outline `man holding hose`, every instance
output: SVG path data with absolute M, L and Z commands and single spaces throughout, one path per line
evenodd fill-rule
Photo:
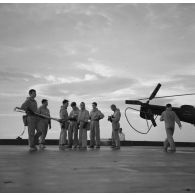
M 27 114 L 28 133 L 28 140 L 30 148 L 29 151 L 35 151 L 37 150 L 36 143 L 38 143 L 38 139 L 40 136 L 41 135 L 41 131 L 38 130 L 37 126 L 38 118 L 34 113 L 38 112 L 37 111 L 37 103 L 35 99 L 36 95 L 36 90 L 32 89 L 30 89 L 29 92 L 29 97 L 27 97 L 26 101 L 21 105 L 21 109 L 25 111 Z M 35 130 L 37 130 L 36 134 L 35 135 Z
M 50 130 L 51 128 L 51 119 L 46 118 L 44 117 L 40 117 L 39 121 L 38 122 L 38 128 L 42 133 L 41 137 L 40 135 L 40 141 L 39 139 L 40 143 L 39 145 L 40 149 L 46 148 L 45 147 L 45 138 L 47 134 L 48 128 L 48 126 Z M 42 104 L 38 109 L 37 113 L 43 115 L 50 117 L 50 112 L 48 108 L 47 109 L 48 104 L 48 100 L 44 99 L 42 100 Z

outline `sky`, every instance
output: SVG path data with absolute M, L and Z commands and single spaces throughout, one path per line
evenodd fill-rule
M 8 138 L 13 140 L 23 131 L 22 115 L 13 111 L 14 107 L 19 106 L 23 103 L 28 95 L 28 90 L 32 88 L 37 90 L 37 100 L 39 107 L 43 98 L 48 99 L 50 112 L 53 117 L 59 117 L 59 110 L 63 100 L 76 101 L 78 106 L 82 100 L 86 103 L 86 108 L 90 111 L 92 102 L 96 101 L 100 110 L 104 113 L 105 117 L 100 123 L 102 139 L 111 137 L 111 125 L 106 118 L 113 113 L 109 106 L 114 103 L 122 112 L 121 124 L 127 140 L 156 141 L 161 141 L 165 139 L 164 124 L 157 119 L 158 126 L 154 128 L 146 135 L 138 134 L 130 128 L 124 116 L 124 112 L 126 107 L 125 100 L 149 97 L 156 85 L 161 82 L 162 86 L 157 95 L 160 96 L 195 92 L 195 41 L 194 37 L 195 31 L 195 4 L 159 4 L 111 3 L 105 4 L 101 3 L 81 4 L 77 3 L 51 4 L 6 4 L 0 3 L 0 139 Z M 195 127 L 185 122 L 181 131 L 177 126 L 174 137 L 176 141 L 195 142 Z M 177 98 L 152 100 L 150 104 L 164 105 L 170 102 L 173 106 L 190 105 L 195 105 L 195 96 L 186 96 Z M 138 113 L 128 111 L 128 118 L 140 131 L 147 132 L 146 121 L 140 118 Z M 52 128 L 48 133 L 47 139 L 59 139 L 60 127 L 57 122 L 52 121 Z M 28 138 L 26 131 L 23 138 Z

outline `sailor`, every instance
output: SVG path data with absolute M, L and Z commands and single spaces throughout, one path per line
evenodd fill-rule
M 121 115 L 120 111 L 117 107 L 116 109 L 116 105 L 112 104 L 111 106 L 111 110 L 114 112 L 113 115 L 108 117 L 108 119 L 112 124 L 112 134 L 114 143 L 113 148 L 118 149 L 120 149 L 120 144 L 119 133 L 120 123 L 119 123 Z
M 175 152 L 176 150 L 176 149 L 173 137 L 175 126 L 175 122 L 177 123 L 180 129 L 181 129 L 182 126 L 180 121 L 178 117 L 174 111 L 172 111 L 172 106 L 171 104 L 167 104 L 166 106 L 166 110 L 162 112 L 160 119 L 160 121 L 164 121 L 165 123 L 165 128 L 167 136 L 167 137 L 164 142 L 164 152 L 167 152 L 167 150 L 170 144 L 170 150 L 168 151 L 172 152 Z
M 27 115 L 28 133 L 28 140 L 30 148 L 29 151 L 36 151 L 37 149 L 36 144 L 38 144 L 38 138 L 40 137 L 41 133 L 42 132 L 38 130 L 37 125 L 38 118 L 34 113 L 38 112 L 37 111 L 37 103 L 35 99 L 36 95 L 36 90 L 32 89 L 30 89 L 29 92 L 29 97 L 27 97 L 26 101 L 21 105 L 21 109 L 26 111 Z M 35 135 L 35 130 L 37 130 L 36 134 Z
M 69 101 L 65 99 L 64 101 L 63 99 L 62 105 L 60 111 L 60 118 L 62 122 L 60 123 L 61 127 L 61 129 L 59 141 L 59 149 L 64 149 L 65 145 L 67 145 L 67 133 L 69 125 L 68 118 L 68 114 L 67 110 L 69 103 Z
M 89 117 L 89 111 L 85 109 L 85 104 L 86 103 L 82 102 L 80 104 L 80 109 L 78 117 L 79 129 L 79 148 L 82 149 L 86 149 L 87 147 L 87 129 Z
M 78 124 L 77 120 L 78 120 L 79 109 L 76 104 L 76 102 L 72 102 L 71 104 L 72 110 L 69 115 L 69 120 L 70 122 L 68 132 L 68 148 L 72 148 L 72 144 L 74 148 L 77 148 L 78 144 L 79 146 L 78 133 Z
M 125 135 L 122 131 L 122 128 L 120 128 L 119 131 L 119 137 L 120 141 L 125 141 Z
M 39 144 L 40 143 L 39 147 L 42 149 L 45 148 L 45 139 L 47 134 L 48 128 L 48 126 L 50 130 L 51 128 L 51 120 L 43 117 L 39 117 L 38 126 L 38 128 L 42 133 L 41 137 L 40 135 L 40 140 Z M 38 109 L 37 113 L 40 114 L 50 117 L 50 112 L 48 108 L 47 109 L 48 104 L 48 100 L 44 99 L 42 100 L 42 104 Z
M 104 114 L 99 110 L 98 111 L 97 104 L 98 103 L 94 102 L 92 104 L 92 109 L 90 113 L 90 146 L 88 147 L 93 148 L 94 148 L 94 145 L 96 145 L 96 148 L 100 148 L 100 133 L 99 120 L 103 119 L 104 118 Z

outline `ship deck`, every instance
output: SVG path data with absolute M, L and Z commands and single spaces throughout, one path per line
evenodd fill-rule
M 75 151 L 67 149 L 60 152 L 57 146 L 49 146 L 44 150 L 40 150 L 36 152 L 28 152 L 28 146 L 14 145 L 0 145 L 0 193 L 39 193 L 56 193 L 60 192 L 65 193 L 87 193 L 103 193 L 130 193 L 137 192 L 141 193 L 152 192 L 174 192 L 178 193 L 183 192 L 195 192 L 195 147 L 178 147 L 176 153 L 166 153 L 162 152 L 162 148 L 158 146 L 127 146 L 121 147 L 121 150 L 113 150 L 108 146 L 104 146 L 99 150 L 93 150 L 81 151 L 77 150 Z

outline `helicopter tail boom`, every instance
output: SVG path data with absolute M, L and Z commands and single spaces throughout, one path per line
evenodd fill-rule
M 126 105 L 127 104 L 138 105 L 142 105 L 142 102 L 137 100 L 125 100 Z

